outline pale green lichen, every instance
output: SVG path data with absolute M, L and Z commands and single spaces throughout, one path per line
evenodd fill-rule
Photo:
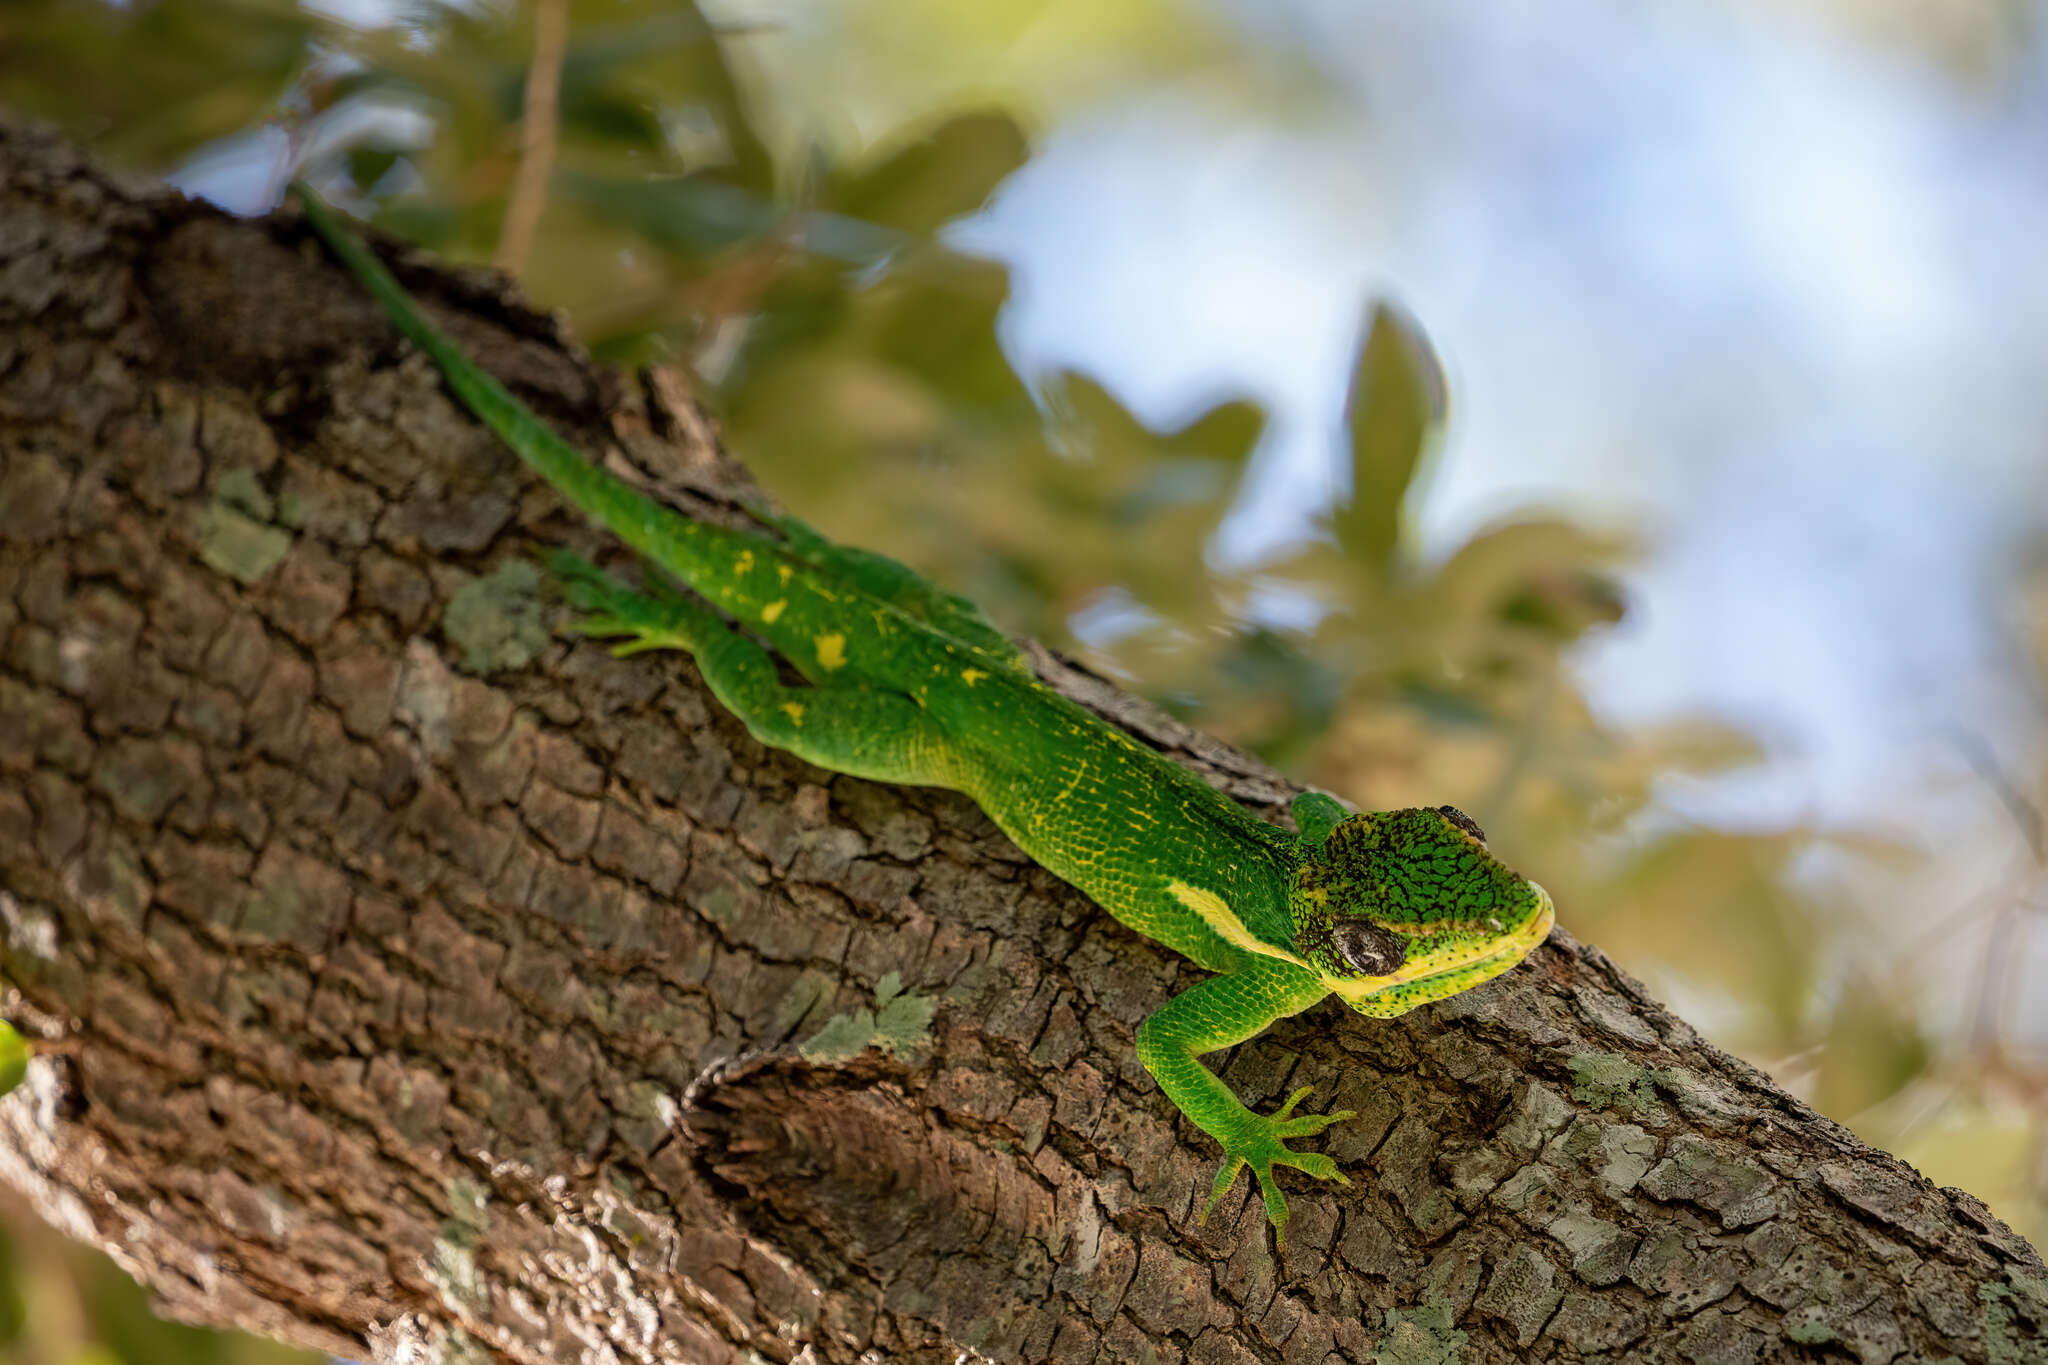
M 1582 1102 L 1601 1109 L 1612 1108 L 1632 1112 L 1646 1110 L 1659 1105 L 1648 1069 L 1619 1054 L 1595 1051 L 1576 1054 L 1567 1063 L 1574 1080 L 1574 1094 Z
M 2039 1311 L 2040 1301 L 2029 1304 L 2028 1300 L 2048 1290 L 2040 1280 L 2015 1274 L 2010 1277 L 2020 1284 L 2020 1292 L 2002 1282 L 1979 1285 L 1980 1319 L 1986 1361 L 1991 1365 L 2034 1365 L 2038 1360 L 2032 1334 L 2021 1328 L 2014 1304 Z
M 738 898 L 729 886 L 717 885 L 704 892 L 695 902 L 695 908 L 706 917 L 723 926 L 732 926 L 738 923 L 741 917 L 741 908 Z
M 456 1177 L 445 1184 L 450 1206 L 449 1216 L 440 1223 L 427 1270 L 446 1304 L 453 1309 L 474 1311 L 486 1306 L 488 1294 L 475 1255 L 484 1219 L 485 1192 L 464 1177 Z
M 876 987 L 876 1008 L 835 1016 L 797 1050 L 805 1060 L 817 1065 L 840 1065 L 872 1047 L 901 1058 L 930 1042 L 929 1027 L 937 1003 L 933 998 L 904 994 L 899 973 L 891 970 Z
M 1596 1286 L 1610 1284 L 1622 1277 L 1638 1239 L 1616 1224 L 1575 1208 L 1567 1208 L 1547 1224 L 1544 1230 L 1571 1254 L 1573 1272 L 1587 1282 Z
M 489 1365 L 497 1358 L 474 1338 L 458 1327 L 448 1331 L 439 1344 L 438 1360 L 437 1365 Z
M 480 674 L 523 667 L 533 659 L 548 640 L 540 593 L 541 575 L 536 566 L 526 560 L 512 560 L 462 586 L 451 599 L 442 620 L 442 632 L 458 652 L 457 666 L 465 672 Z
M 2007 1268 L 2007 1278 L 2023 1311 L 2038 1324 L 2048 1327 L 2048 1276 L 2032 1276 L 2024 1273 L 2016 1267 Z
M 243 904 L 240 920 L 240 929 L 255 938 L 265 940 L 289 939 L 302 925 L 303 913 L 306 907 L 298 888 L 288 880 L 281 878 L 261 888 Z
M 239 510 L 258 522 L 271 522 L 274 516 L 274 503 L 253 469 L 242 467 L 224 472 L 216 484 L 214 496 L 216 503 Z
M 458 1176 L 446 1181 L 445 1189 L 450 1205 L 450 1219 L 471 1227 L 480 1227 L 484 1220 L 484 1210 L 488 1200 L 488 1193 L 469 1178 Z
M 1440 1303 L 1426 1303 L 1411 1309 L 1392 1309 L 1388 1311 L 1385 1331 L 1371 1359 L 1375 1365 L 1457 1365 L 1469 1335 L 1454 1326 L 1450 1306 Z
M 213 498 L 205 512 L 200 538 L 201 559 L 211 568 L 242 583 L 252 584 L 264 578 L 288 553 L 292 539 L 291 532 L 271 524 L 275 506 L 252 469 L 240 468 L 225 472 L 215 486 Z
M 1833 1327 L 1820 1316 L 1821 1310 L 1815 1307 L 1807 1307 L 1795 1311 L 1788 1316 L 1783 1331 L 1786 1338 L 1796 1343 L 1804 1345 L 1817 1345 L 1836 1340 L 1839 1335 Z

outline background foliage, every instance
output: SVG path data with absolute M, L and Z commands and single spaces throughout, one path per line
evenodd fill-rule
M 605 359 L 685 368 L 721 416 L 730 443 L 774 494 L 833 536 L 886 549 L 986 605 L 1009 630 L 1036 635 L 1302 778 L 1375 806 L 1452 802 L 1475 814 L 1506 858 L 1550 887 L 1568 925 L 1712 1020 L 1715 1034 L 1869 1137 L 1984 1195 L 2032 1236 L 2043 1234 L 2039 1092 L 1989 1007 L 1965 1027 L 1932 1027 L 1907 944 L 1886 971 L 1844 970 L 1841 943 L 1868 931 L 1852 890 L 1907 869 L 1918 855 L 1874 835 L 1788 823 L 1729 829 L 1681 820 L 1659 798 L 1675 780 L 1734 769 L 1756 756 L 1754 737 L 1720 720 L 1626 728 L 1601 718 L 1574 671 L 1575 649 L 1630 612 L 1629 575 L 1651 533 L 1591 528 L 1559 515 L 1511 517 L 1425 559 L 1410 522 L 1430 483 L 1448 395 L 1427 327 L 1392 298 L 1364 298 L 1331 497 L 1311 536 L 1247 565 L 1215 553 L 1216 528 L 1267 470 L 1256 455 L 1267 417 L 1249 400 L 1224 400 L 1163 431 L 1138 420 L 1097 376 L 1017 373 L 1002 346 L 1007 270 L 958 250 L 948 232 L 1019 169 L 1061 111 L 1139 77 L 1226 64 L 1246 100 L 1284 104 L 1307 77 L 1278 57 L 1248 55 L 1198 6 L 796 6 L 787 22 L 841 25 L 853 56 L 877 66 L 864 97 L 820 115 L 777 62 L 781 20 L 713 19 L 686 4 L 600 0 L 304 6 L 280 0 L 13 0 L 0 10 L 0 102 L 49 116 L 114 161 L 212 184 L 239 176 L 253 207 L 275 196 L 294 154 L 329 195 L 444 256 L 504 264 Z M 117 1273 L 8 1210 L 0 1250 L 0 1355 L 45 1365 L 282 1360 L 271 1347 L 154 1324 Z M 2040 874 L 2026 852 L 1962 917 L 2018 915 Z M 2016 632 L 2038 672 L 2048 643 L 2047 610 Z M 2048 570 L 2022 574 L 2017 601 L 2048 602 Z

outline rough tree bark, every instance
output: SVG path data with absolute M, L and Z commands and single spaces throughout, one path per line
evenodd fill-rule
M 2017 1362 L 2048 1357 L 2048 1269 L 1965 1192 L 1937 1189 L 1704 1042 L 1605 959 L 1564 932 L 1503 982 L 1389 1024 L 1323 1006 L 1238 1050 L 1223 1074 L 1254 1103 L 1301 1084 L 1361 1115 L 1326 1137 L 1351 1186 L 1294 1185 L 1292 1241 L 1276 1259 L 1243 1184 L 1206 1231 L 1191 1216 L 1217 1158 L 1133 1062 L 1132 1029 L 1192 973 L 1029 863 L 962 798 L 835 778 L 752 743 L 675 655 L 620 661 L 555 635 L 521 576 L 538 543 L 603 544 L 468 420 L 292 218 L 246 222 L 105 175 L 55 138 L 0 119 L 0 921 L 13 1018 L 55 1045 L 0 1109 L 0 1168 L 54 1223 L 113 1252 L 183 1318 L 245 1327 L 356 1358 L 530 1362 L 813 1360 L 1475 1361 L 1576 1358 Z M 743 477 L 671 378 L 600 374 L 489 275 L 404 268 L 464 343 L 582 443 L 644 472 L 699 515 L 724 516 Z M 1047 657 L 1047 677 L 1274 817 L 1291 791 L 1271 774 Z M 863 1018 L 890 973 L 913 1001 Z M 835 1018 L 836 1055 L 796 1049 Z

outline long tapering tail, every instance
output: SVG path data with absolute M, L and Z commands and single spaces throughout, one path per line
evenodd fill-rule
M 291 187 L 318 235 L 383 308 L 402 333 L 435 361 L 455 394 L 523 460 L 568 499 L 647 558 L 688 581 L 695 577 L 680 548 L 700 539 L 738 537 L 738 533 L 709 528 L 659 504 L 581 455 L 463 353 L 451 338 L 434 326 L 371 250 L 308 185 L 295 181 Z M 767 538 L 746 537 L 772 547 Z

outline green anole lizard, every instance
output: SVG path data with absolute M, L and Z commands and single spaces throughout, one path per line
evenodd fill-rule
M 1136 1052 L 1165 1094 L 1224 1151 L 1203 1218 L 1249 1165 L 1279 1236 L 1288 1215 L 1274 1166 L 1344 1183 L 1332 1157 L 1286 1146 L 1351 1114 L 1293 1115 L 1306 1087 L 1269 1116 L 1251 1112 L 1200 1060 L 1334 994 L 1361 1014 L 1388 1018 L 1502 974 L 1543 941 L 1554 920 L 1549 896 L 1490 856 L 1478 825 L 1450 806 L 1352 814 L 1332 798 L 1310 792 L 1293 803 L 1298 835 L 1259 820 L 1185 770 L 1041 683 L 1018 648 L 965 599 L 944 592 L 891 558 L 830 542 L 797 520 L 761 514 L 762 533 L 696 522 L 656 502 L 581 456 L 433 326 L 378 260 L 309 189 L 295 188 L 311 224 L 411 341 L 432 356 L 459 399 L 564 497 L 695 596 L 665 585 L 639 592 L 570 557 L 554 564 L 589 635 L 622 639 L 616 653 L 673 648 L 691 653 L 710 691 L 761 741 L 821 767 L 876 780 L 964 791 L 1031 857 L 1090 896 L 1125 925 L 1176 950 L 1215 974 L 1160 1006 L 1137 1031 Z M 800 673 L 805 685 L 785 685 L 775 655 Z

